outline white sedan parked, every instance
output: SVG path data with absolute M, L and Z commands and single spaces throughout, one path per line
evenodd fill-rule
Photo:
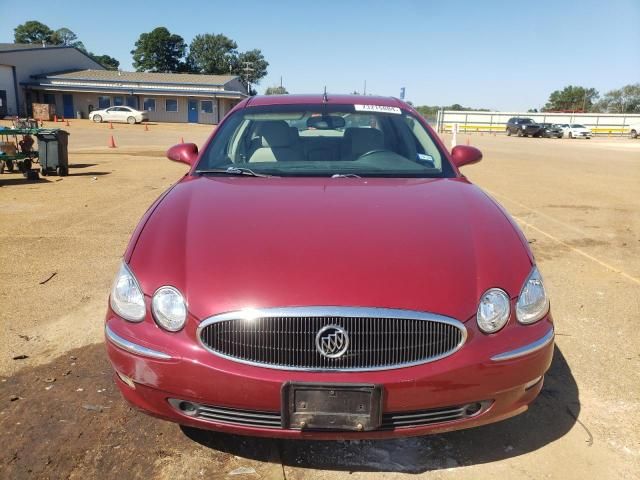
M 583 125 L 579 124 L 564 124 L 560 126 L 563 128 L 564 136 L 571 138 L 585 138 L 590 139 L 592 136 L 592 131 L 588 128 Z
M 148 121 L 148 113 L 136 110 L 130 107 L 124 106 L 115 106 L 104 109 L 92 111 L 89 114 L 89 119 L 97 123 L 104 122 L 126 122 L 133 125 L 133 124 L 140 123 L 144 121 Z

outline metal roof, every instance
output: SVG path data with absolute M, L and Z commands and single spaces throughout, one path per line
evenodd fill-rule
M 80 81 L 95 81 L 125 83 L 149 83 L 171 85 L 179 84 L 223 86 L 238 76 L 234 75 L 209 75 L 178 73 L 129 72 L 124 71 L 104 70 L 81 70 L 77 71 L 42 75 L 48 80 L 53 81 L 57 80 Z
M 75 47 L 60 45 L 52 45 L 48 44 L 43 47 L 42 45 L 37 43 L 29 44 L 5 43 L 0 43 L 0 53 L 4 53 L 16 51 L 40 50 L 45 49 L 49 49 L 56 48 L 54 49 L 67 48 L 73 48 Z

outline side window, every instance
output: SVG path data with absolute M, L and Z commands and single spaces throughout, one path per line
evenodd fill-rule
M 124 104 L 124 100 L 122 96 L 116 96 L 113 98 L 113 102 L 114 106 L 119 106 Z
M 98 99 L 98 105 L 99 109 L 105 109 L 110 107 L 111 105 L 111 98 L 108 96 L 99 96 Z
M 166 99 L 165 104 L 165 111 L 168 112 L 178 112 L 178 104 L 177 99 Z
M 202 101 L 200 102 L 201 106 L 201 112 L 210 114 L 213 113 L 213 102 L 209 100 L 207 101 Z
M 145 98 L 143 101 L 143 109 L 144 111 L 155 112 L 156 110 L 156 103 L 155 99 L 151 98 Z

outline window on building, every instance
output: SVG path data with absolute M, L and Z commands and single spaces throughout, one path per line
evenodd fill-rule
M 101 109 L 109 108 L 111 105 L 111 98 L 108 96 L 99 96 L 98 99 L 98 108 Z
M 205 101 L 200 101 L 201 107 L 201 112 L 210 114 L 213 113 L 213 102 L 209 100 Z
M 113 102 L 114 106 L 119 106 L 124 105 L 124 100 L 122 96 L 116 96 L 113 98 Z
M 55 104 L 55 96 L 54 94 L 46 93 L 44 95 L 44 103 L 47 104 Z
M 137 109 L 138 109 L 138 99 L 134 96 L 127 96 L 126 99 L 126 105 L 132 108 Z
M 155 99 L 151 98 L 145 98 L 143 101 L 143 110 L 146 111 L 155 112 L 156 110 L 156 103 Z
M 178 104 L 177 99 L 166 99 L 165 104 L 165 111 L 168 112 L 178 112 Z

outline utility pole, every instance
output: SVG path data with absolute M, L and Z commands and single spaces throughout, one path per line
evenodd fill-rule
M 244 66 L 243 70 L 245 79 L 247 86 L 247 90 L 250 97 L 251 93 L 251 86 L 250 88 L 251 83 L 250 78 L 251 78 L 251 74 L 254 70 L 252 67 L 253 63 L 252 62 L 246 61 L 247 62 L 243 62 Z
M 366 80 L 364 80 L 364 84 L 363 95 L 366 95 L 366 82 L 367 84 Z

